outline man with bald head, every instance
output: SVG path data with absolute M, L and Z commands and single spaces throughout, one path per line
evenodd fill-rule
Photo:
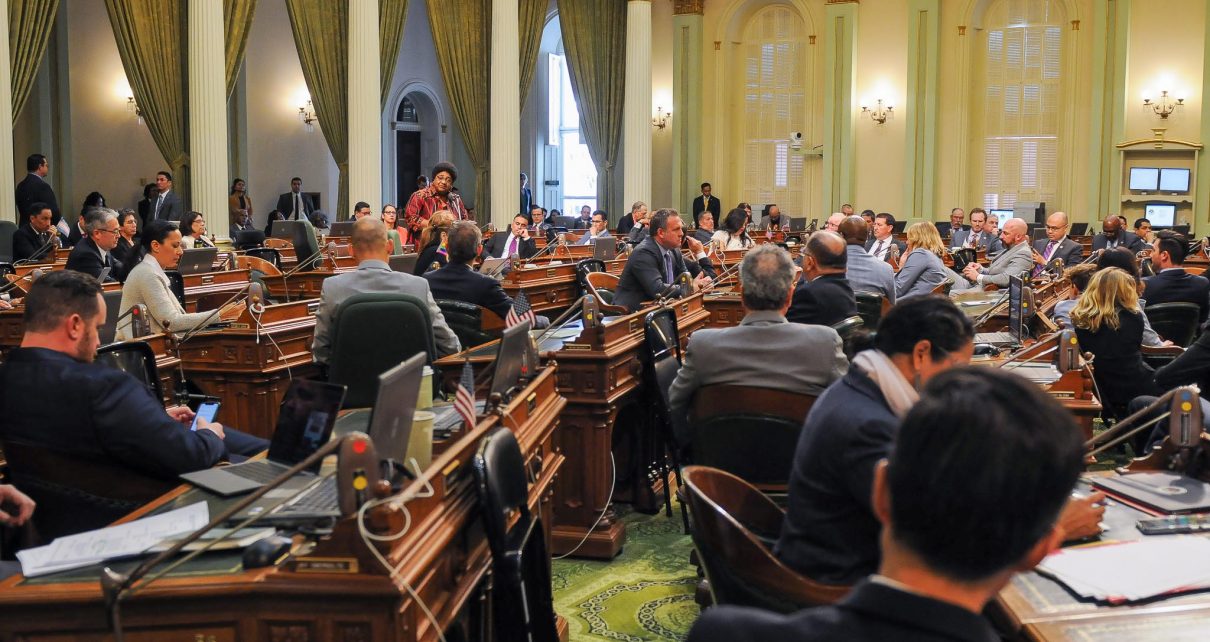
M 886 297 L 891 304 L 895 303 L 895 290 L 894 271 L 888 263 L 876 258 L 865 251 L 864 246 L 868 232 L 867 224 L 861 216 L 851 216 L 842 220 L 839 226 L 839 234 L 845 239 L 847 258 L 846 277 L 853 290 L 875 293 Z
M 331 355 L 333 324 L 342 303 L 357 293 L 399 293 L 414 296 L 427 305 L 431 328 L 396 328 L 400 332 L 432 331 L 438 357 L 459 352 L 461 348 L 458 338 L 448 326 L 430 291 L 429 283 L 423 278 L 391 270 L 388 262 L 393 246 L 387 235 L 387 228 L 380 218 L 366 217 L 356 221 L 350 239 L 353 255 L 359 263 L 356 270 L 327 278 L 322 284 L 321 301 L 316 316 L 316 325 L 312 351 L 315 362 L 326 366 Z
M 1048 216 L 1046 223 L 1046 240 L 1039 240 L 1034 243 L 1033 259 L 1035 264 L 1034 275 L 1039 274 L 1047 263 L 1055 259 L 1062 259 L 1064 268 L 1080 263 L 1083 257 L 1081 245 L 1067 237 L 1069 226 L 1069 218 L 1064 212 L 1058 211 Z
M 794 292 L 791 304 L 786 316 L 790 322 L 832 326 L 849 317 L 857 315 L 855 296 L 852 288 L 846 278 L 847 252 L 845 240 L 837 233 L 825 230 L 812 234 L 806 245 L 806 252 L 803 257 L 803 275 Z
M 825 223 L 824 230 L 834 232 L 838 232 L 839 226 L 846 216 L 845 214 L 838 212 L 831 214 Z
M 952 290 L 955 291 L 992 285 L 1002 288 L 1008 287 L 1010 277 L 1032 269 L 1034 264 L 1032 256 L 1033 252 L 1028 242 L 1028 226 L 1022 218 L 1012 218 L 1005 223 L 1000 233 L 1000 238 L 1005 248 L 1003 252 L 993 260 L 987 269 L 976 263 L 968 263 L 962 274 L 968 282 L 956 284 Z
M 1092 241 L 1092 251 L 1122 247 L 1129 249 L 1133 254 L 1148 248 L 1147 244 L 1133 232 L 1126 230 L 1122 219 L 1115 215 L 1110 215 L 1102 223 L 1102 233 L 1095 235 Z

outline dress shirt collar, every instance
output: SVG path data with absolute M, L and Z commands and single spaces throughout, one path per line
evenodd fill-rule
M 1166 268 L 1160 271 L 1160 273 L 1177 272 L 1184 274 L 1185 272 L 1183 267 L 1178 266 L 1174 267 Z
M 360 262 L 357 268 L 358 270 L 371 269 L 390 271 L 391 269 L 388 263 L 377 259 L 365 259 Z
M 860 582 L 837 606 L 842 609 L 854 611 L 875 619 L 900 623 L 909 629 L 929 631 L 947 639 L 993 642 L 999 639 L 990 625 L 982 616 L 954 604 L 923 596 L 901 587 L 898 582 L 892 584 L 875 579 Z
M 784 315 L 778 310 L 761 310 L 757 311 L 749 311 L 742 320 L 740 325 L 763 325 L 789 323 Z

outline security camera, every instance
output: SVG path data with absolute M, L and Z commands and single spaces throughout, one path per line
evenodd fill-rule
M 803 133 L 795 131 L 797 132 L 791 132 L 790 137 L 790 148 L 794 150 L 801 150 L 803 143 Z

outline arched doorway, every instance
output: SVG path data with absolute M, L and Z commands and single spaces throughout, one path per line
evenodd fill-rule
M 441 108 L 431 90 L 421 85 L 408 85 L 403 87 L 390 126 L 393 150 L 389 158 L 393 166 L 391 184 L 393 193 L 392 200 L 401 207 L 416 188 L 417 176 L 426 175 L 437 162 L 445 157 L 444 120 Z

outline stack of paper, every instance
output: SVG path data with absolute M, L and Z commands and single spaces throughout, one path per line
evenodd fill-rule
M 1083 597 L 1112 602 L 1141 600 L 1169 593 L 1210 587 L 1210 539 L 1198 536 L 1179 535 L 1146 538 L 1139 541 L 1059 551 L 1046 558 L 1038 567 L 1038 571 L 1058 580 Z
M 31 577 L 97 564 L 106 560 L 141 554 L 163 540 L 181 536 L 201 528 L 209 522 L 208 505 L 203 501 L 186 507 L 124 524 L 55 539 L 51 544 L 18 552 L 17 556 L 22 565 L 24 576 Z

